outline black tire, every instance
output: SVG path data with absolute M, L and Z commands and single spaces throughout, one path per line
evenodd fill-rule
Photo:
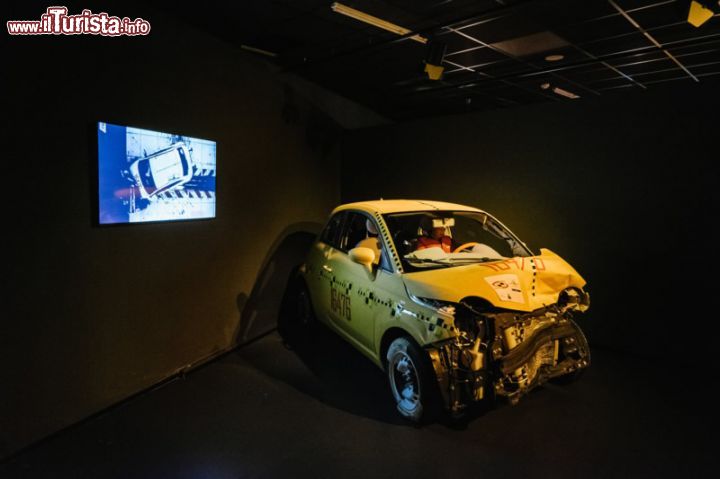
M 312 331 L 316 324 L 316 320 L 308 289 L 303 279 L 299 275 L 295 275 L 290 279 L 282 302 L 280 314 L 278 318 L 278 331 L 285 340 L 287 344 L 292 344 L 306 336 Z
M 299 328 L 307 332 L 316 326 L 316 320 L 309 291 L 305 283 L 302 279 L 299 279 L 294 298 L 294 318 Z
M 388 348 L 386 355 L 386 368 L 389 385 L 399 413 L 408 420 L 416 423 L 427 422 L 436 416 L 438 408 L 437 395 L 438 397 L 437 385 L 429 358 L 410 337 L 399 337 L 392 342 Z

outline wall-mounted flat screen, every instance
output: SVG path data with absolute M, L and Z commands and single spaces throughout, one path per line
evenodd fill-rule
M 170 221 L 209 218 L 214 218 L 216 205 L 216 142 L 185 136 L 99 122 L 98 127 L 99 224 Z

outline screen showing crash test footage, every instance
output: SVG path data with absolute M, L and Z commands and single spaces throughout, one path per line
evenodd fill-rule
M 209 218 L 215 218 L 216 194 L 216 142 L 185 136 L 99 122 L 98 126 L 99 224 L 170 221 Z

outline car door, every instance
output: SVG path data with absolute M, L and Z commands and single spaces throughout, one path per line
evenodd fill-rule
M 366 221 L 374 221 L 370 216 L 358 211 L 349 211 L 345 219 L 338 247 L 327 258 L 325 270 L 332 273 L 334 280 L 329 283 L 329 318 L 338 331 L 350 341 L 368 352 L 372 352 L 374 348 L 374 316 L 378 294 L 375 281 L 379 270 L 386 262 L 382 261 L 370 271 L 364 266 L 353 261 L 348 252 L 368 236 Z
M 332 216 L 311 249 L 306 265 L 307 271 L 306 278 L 315 314 L 320 321 L 335 326 L 330 317 L 330 301 L 331 287 L 335 282 L 335 276 L 329 263 L 330 259 L 339 249 L 340 236 L 346 215 L 346 211 L 341 211 Z

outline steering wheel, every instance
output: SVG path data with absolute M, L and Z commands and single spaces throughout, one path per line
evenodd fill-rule
M 477 242 L 469 242 L 461 245 L 454 250 L 453 253 L 457 253 L 474 246 L 481 244 Z

